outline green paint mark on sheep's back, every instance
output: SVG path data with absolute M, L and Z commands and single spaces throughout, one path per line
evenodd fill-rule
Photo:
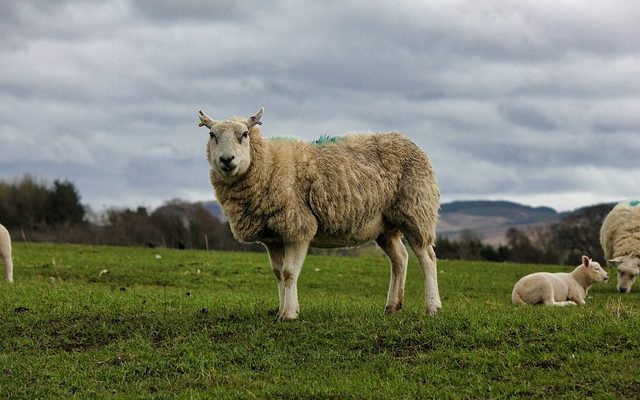
M 277 137 L 272 137 L 267 140 L 271 141 L 275 141 L 292 142 L 296 142 L 300 141 L 300 139 L 296 137 L 292 136 L 275 136 Z
M 640 205 L 640 200 L 634 200 L 630 201 L 629 205 L 632 207 L 636 207 L 636 206 Z
M 312 144 L 316 145 L 321 146 L 329 144 L 334 144 L 338 142 L 344 138 L 341 136 L 335 136 L 323 135 L 319 137 L 319 138 L 312 141 Z

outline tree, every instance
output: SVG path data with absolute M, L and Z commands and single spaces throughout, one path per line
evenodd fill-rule
M 64 224 L 75 224 L 83 222 L 85 215 L 85 209 L 80 202 L 80 197 L 78 192 L 74 185 L 68 181 L 63 181 L 55 180 L 51 191 L 49 192 L 44 212 L 45 220 L 49 225 Z

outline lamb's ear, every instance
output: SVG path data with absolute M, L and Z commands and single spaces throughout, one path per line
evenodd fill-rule
M 214 120 L 202 111 L 197 112 L 201 122 L 200 122 L 198 126 L 200 127 L 205 126 L 211 129 L 212 126 L 218 122 L 219 121 Z
M 582 265 L 588 268 L 590 264 L 591 261 L 588 256 L 584 255 L 582 257 Z
M 256 125 L 260 125 L 262 124 L 261 120 L 262 114 L 263 116 L 264 109 L 262 106 L 257 113 L 247 119 L 247 128 L 251 128 Z

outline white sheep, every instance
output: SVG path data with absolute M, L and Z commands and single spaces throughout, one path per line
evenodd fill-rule
M 520 279 L 515 285 L 512 292 L 512 304 L 527 304 L 531 305 L 538 304 L 561 306 L 578 304 L 585 305 L 585 298 L 591 286 L 595 283 L 608 281 L 608 273 L 596 262 L 583 255 L 581 264 L 570 273 L 557 273 L 539 272 L 528 275 Z
M 630 291 L 640 273 L 640 201 L 635 200 L 621 202 L 616 205 L 605 218 L 602 225 L 600 233 L 600 242 L 607 262 L 613 265 L 617 268 L 617 288 L 619 292 L 625 293 Z
M 216 121 L 200 111 L 200 126 L 209 127 L 210 138 L 207 147 L 207 157 L 211 166 L 210 179 L 217 197 L 237 239 L 246 242 L 260 242 L 266 247 L 279 291 L 279 319 L 284 320 L 299 318 L 297 281 L 309 246 L 328 248 L 355 246 L 375 240 L 390 260 L 391 275 L 385 311 L 392 314 L 402 308 L 408 255 L 401 239 L 404 235 L 415 253 L 424 272 L 426 312 L 434 315 L 441 307 L 437 281 L 436 258 L 433 248 L 439 205 L 439 190 L 431 164 L 425 152 L 399 133 L 352 135 L 311 143 L 298 140 L 263 140 L 259 127 L 263 109 L 248 119 L 236 117 L 225 121 Z
M 0 224 L 0 256 L 5 264 L 6 278 L 9 283 L 13 283 L 13 268 L 12 251 L 12 247 L 10 235 L 8 231 L 4 226 Z

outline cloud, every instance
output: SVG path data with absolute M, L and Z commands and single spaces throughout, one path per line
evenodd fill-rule
M 296 135 L 305 139 L 348 131 L 401 130 L 428 151 L 434 162 L 444 199 L 500 197 L 549 199 L 562 198 L 561 207 L 578 207 L 588 201 L 635 195 L 631 176 L 639 170 L 637 134 L 640 128 L 640 41 L 640 6 L 633 3 L 517 2 L 379 2 L 345 1 L 318 2 L 148 1 L 118 0 L 104 2 L 58 1 L 4 2 L 0 8 L 0 178 L 12 180 L 26 172 L 49 179 L 67 178 L 77 183 L 84 200 L 93 205 L 134 205 L 131 201 L 157 205 L 167 199 L 184 196 L 191 201 L 212 198 L 204 156 L 205 132 L 197 129 L 196 110 L 201 109 L 218 118 L 251 113 L 265 105 L 263 133 L 267 136 Z

